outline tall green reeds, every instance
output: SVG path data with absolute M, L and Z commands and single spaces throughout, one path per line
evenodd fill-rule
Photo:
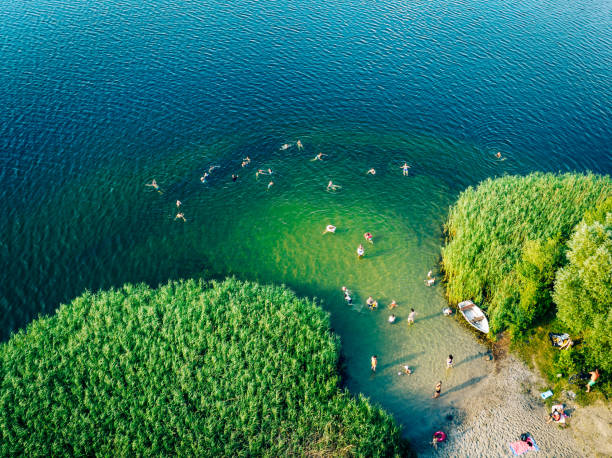
M 399 429 L 390 416 L 361 397 L 356 399 L 338 388 L 339 340 L 330 332 L 328 316 L 312 301 L 298 298 L 285 288 L 245 283 L 230 279 L 217 284 L 193 281 L 173 282 L 154 290 L 142 285 L 126 285 L 121 289 L 81 295 L 69 305 L 62 305 L 54 316 L 37 320 L 0 347 L 0 455 L 50 456 L 55 455 L 152 456 L 253 456 L 324 455 L 392 456 L 405 453 Z
M 590 174 L 566 174 L 560 175 L 535 173 L 527 176 L 508 176 L 484 181 L 475 188 L 470 187 L 461 194 L 456 204 L 451 207 L 446 227 L 447 242 L 443 250 L 443 264 L 449 300 L 454 303 L 471 298 L 488 312 L 492 334 L 507 329 L 520 333 L 553 311 L 552 291 L 556 270 L 564 264 L 566 244 L 574 227 L 579 223 L 587 211 L 591 211 L 612 194 L 612 182 L 609 177 Z

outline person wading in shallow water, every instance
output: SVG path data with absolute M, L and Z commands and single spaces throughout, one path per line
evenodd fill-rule
M 442 381 L 440 381 L 436 384 L 434 393 L 432 397 L 433 398 L 437 398 L 439 397 L 441 393 Z
M 375 355 L 374 354 L 371 358 L 371 370 L 372 372 L 376 372 L 377 362 L 377 356 Z

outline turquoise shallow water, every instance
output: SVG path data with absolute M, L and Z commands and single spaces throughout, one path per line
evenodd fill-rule
M 488 177 L 541 170 L 610 173 L 612 37 L 609 4 L 595 2 L 581 5 L 534 2 L 338 2 L 331 4 L 315 1 L 206 3 L 74 2 L 64 5 L 43 1 L 0 5 L 0 102 L 0 194 L 5 205 L 0 208 L 0 329 L 3 337 L 84 291 L 141 281 L 155 285 L 170 278 L 231 274 L 241 278 L 286 284 L 301 294 L 316 296 L 331 314 L 334 330 L 341 336 L 349 389 L 367 394 L 394 414 L 419 446 L 453 412 L 454 401 L 489 370 L 481 357 L 484 350 L 461 325 L 440 315 L 445 303 L 440 285 L 428 288 L 422 283 L 428 270 L 436 268 L 443 239 L 442 226 L 449 206 L 463 189 Z M 399 303 L 397 324 L 388 325 L 386 309 L 371 312 L 362 306 L 369 294 L 386 306 L 393 298 Z M 365 231 L 373 232 L 375 243 L 358 262 L 355 251 Z M 435 402 L 429 398 L 436 380 L 443 378 L 445 395 Z M 353 291 L 356 305 L 348 309 L 339 290 L 343 284 Z M 255 178 L 256 168 L 272 168 L 274 185 L 267 191 L 268 177 Z M 176 199 L 181 199 L 187 222 L 174 221 Z M 444 370 L 447 353 L 454 353 L 458 366 L 448 375 Z M 369 371 L 370 354 L 378 354 L 380 369 L 374 378 Z M 409 329 L 405 321 L 410 306 L 419 312 L 417 323 Z M 396 376 L 403 362 L 416 369 L 412 377 Z M 219 165 L 204 185 L 198 179 L 209 165 Z M 154 178 L 161 184 L 162 195 L 143 185 Z M 324 190 L 329 179 L 343 187 L 334 194 Z M 329 222 L 339 227 L 336 234 L 321 235 Z M 408 178 L 400 173 L 403 160 L 412 165 Z M 300 139 L 305 149 L 279 147 Z M 323 161 L 310 161 L 318 151 L 327 154 Z M 253 160 L 247 168 L 239 167 L 246 154 Z M 364 174 L 373 166 L 376 176 Z

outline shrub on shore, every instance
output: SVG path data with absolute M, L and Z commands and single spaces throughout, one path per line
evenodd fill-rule
M 230 279 L 223 282 L 182 281 L 151 289 L 144 285 L 125 285 L 122 289 L 83 294 L 68 305 L 62 305 L 54 316 L 37 320 L 0 346 L 0 454 L 36 456 L 69 455 L 179 455 L 232 456 L 341 455 L 390 456 L 407 453 L 397 425 L 390 416 L 361 397 L 355 398 L 338 388 L 339 340 L 330 332 L 328 316 L 312 301 L 298 298 L 286 288 L 245 283 Z

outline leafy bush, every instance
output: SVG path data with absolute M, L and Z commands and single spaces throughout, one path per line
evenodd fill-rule
M 510 327 L 514 334 L 521 333 L 554 309 L 551 296 L 556 271 L 564 261 L 565 244 L 574 226 L 579 223 L 586 211 L 594 209 L 612 193 L 612 181 L 606 176 L 571 174 L 558 175 L 535 173 L 524 177 L 512 176 L 486 180 L 475 189 L 470 187 L 461 194 L 456 204 L 451 207 L 446 225 L 447 242 L 442 252 L 448 298 L 453 304 L 470 298 L 488 311 L 491 330 L 493 334 Z
M 595 221 L 590 224 L 584 221 L 578 225 L 568 245 L 567 259 L 569 263 L 557 273 L 554 290 L 554 299 L 558 307 L 558 316 L 568 329 L 574 333 L 582 336 L 584 341 L 582 348 L 586 362 L 591 367 L 598 367 L 608 373 L 612 373 L 612 211 L 605 216 L 601 215 L 603 222 Z
M 34 456 L 69 455 L 136 455 L 277 456 L 322 454 L 337 455 L 389 456 L 405 453 L 398 428 L 390 416 L 361 397 L 356 399 L 338 388 L 338 339 L 330 333 L 328 316 L 313 302 L 299 298 L 284 288 L 244 283 L 231 279 L 221 283 L 173 282 L 154 290 L 140 284 L 94 294 L 88 292 L 58 310 L 54 316 L 37 320 L 0 347 L 0 454 Z

